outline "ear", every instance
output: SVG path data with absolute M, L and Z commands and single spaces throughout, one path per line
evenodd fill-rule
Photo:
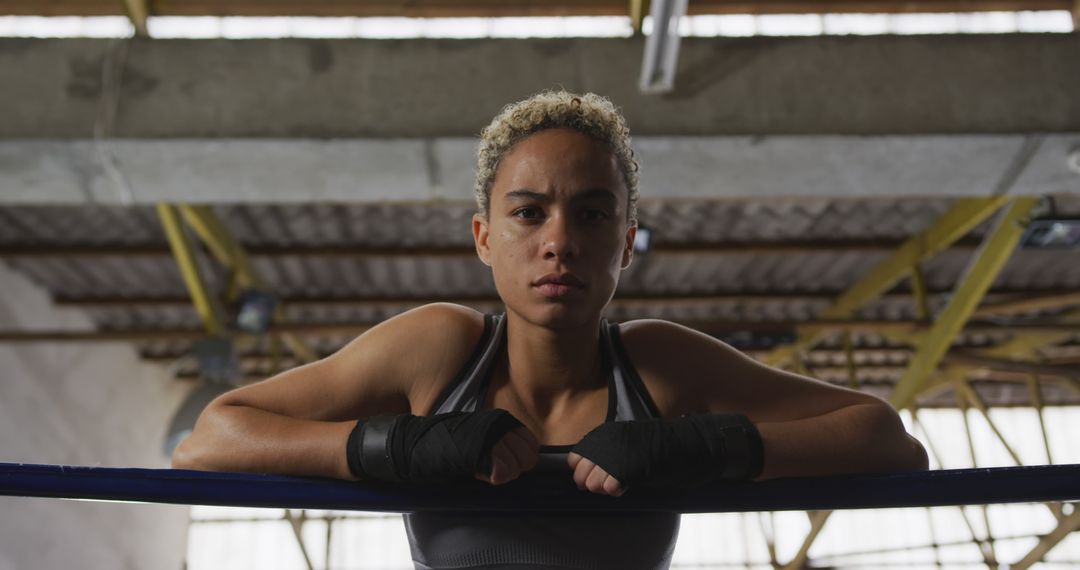
M 623 253 L 621 267 L 624 270 L 628 268 L 631 264 L 633 257 L 634 247 L 633 249 L 637 231 L 637 226 L 635 222 L 628 227 L 626 234 Z
M 472 224 L 472 231 L 477 255 L 484 264 L 490 266 L 490 250 L 488 242 L 489 233 L 488 220 L 482 215 L 478 213 L 473 215 Z

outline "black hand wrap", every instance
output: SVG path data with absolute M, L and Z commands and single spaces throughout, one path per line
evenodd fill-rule
M 359 421 L 349 436 L 347 447 L 347 461 L 352 474 L 361 479 L 376 479 L 386 481 L 425 484 L 472 480 L 476 473 L 488 474 L 491 470 L 491 451 L 501 436 L 523 425 L 507 411 L 498 409 L 475 412 L 456 412 L 423 417 L 405 414 L 396 416 L 380 416 Z
M 750 480 L 760 475 L 763 465 L 763 447 L 759 432 L 747 418 L 739 414 L 701 414 L 670 420 L 661 419 L 604 423 L 591 431 L 572 450 L 595 463 L 626 486 L 666 487 L 693 486 L 719 480 L 740 481 Z

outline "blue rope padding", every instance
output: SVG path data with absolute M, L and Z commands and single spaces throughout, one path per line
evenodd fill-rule
M 271 475 L 205 472 L 181 470 L 88 467 L 0 463 L 0 495 L 179 504 L 277 508 L 353 510 L 382 512 L 461 511 L 565 512 L 570 511 L 672 511 L 685 513 L 857 509 L 1080 500 L 1080 464 L 946 470 L 910 473 L 781 479 L 756 483 L 722 484 L 682 492 L 633 490 L 618 499 L 576 490 L 568 474 L 554 481 L 530 476 L 497 488 L 480 482 L 451 488 L 390 485 Z

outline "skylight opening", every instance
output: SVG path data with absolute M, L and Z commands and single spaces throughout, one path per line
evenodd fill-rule
M 288 38 L 342 39 L 353 38 L 380 39 L 414 39 L 437 38 L 460 39 L 498 38 L 584 38 L 631 37 L 632 29 L 629 17 L 614 16 L 470 18 L 336 17 L 185 17 L 159 16 L 147 19 L 150 35 L 155 38 L 206 39 L 265 39 Z M 705 15 L 687 16 L 680 21 L 680 34 L 691 37 L 953 34 L 1040 33 L 1069 33 L 1073 31 L 1073 20 L 1069 11 L 1032 11 L 1024 12 L 923 13 L 909 14 L 787 14 L 765 15 Z M 87 17 L 48 17 L 0 16 L 0 37 L 77 38 L 122 38 L 132 36 L 134 26 L 123 16 Z M 646 34 L 651 30 L 651 19 L 647 17 L 644 23 Z

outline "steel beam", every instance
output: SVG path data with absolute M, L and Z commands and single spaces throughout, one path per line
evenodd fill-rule
M 916 264 L 912 269 L 910 280 L 916 308 L 920 319 L 929 320 L 932 316 L 929 304 L 928 295 L 928 291 L 922 271 L 921 264 Z
M 1048 433 L 1046 426 L 1044 414 L 1044 407 L 1041 387 L 1039 378 L 1036 374 L 1031 374 L 1028 379 L 1029 397 L 1037 412 L 1044 448 L 1046 455 L 1046 464 L 1054 464 L 1053 456 L 1049 442 Z
M 207 290 L 191 243 L 182 226 L 178 212 L 174 206 L 162 203 L 157 206 L 158 214 L 192 301 L 207 332 L 212 335 L 220 335 L 224 333 L 224 321 L 220 309 Z
M 1080 509 L 1074 504 L 1072 513 L 1061 520 L 1057 526 L 1049 533 L 1041 538 L 1036 546 L 1018 561 L 1010 566 L 1010 570 L 1025 570 L 1041 560 L 1059 543 L 1071 533 L 1080 529 Z
M 1040 293 L 1029 296 L 987 304 L 980 307 L 972 314 L 973 318 L 980 318 L 1061 308 L 1080 305 L 1080 291 L 1066 291 L 1054 293 Z
M 1016 465 L 1023 465 L 1023 461 L 1018 454 L 1008 442 L 1004 436 L 990 416 L 988 407 L 983 400 L 966 379 L 956 381 L 955 385 L 958 395 L 966 399 L 968 403 L 979 411 L 997 438 Z
M 1080 367 L 1065 365 L 1042 364 L 1034 362 L 986 357 L 971 353 L 975 351 L 952 349 L 943 358 L 943 362 L 950 364 L 958 364 L 993 370 L 1032 374 L 1036 374 L 1063 378 L 1080 379 Z
M 835 298 L 836 294 L 828 292 L 758 292 L 742 294 L 737 292 L 719 291 L 714 292 L 662 294 L 658 293 L 628 294 L 618 293 L 611 303 L 611 307 L 619 307 L 661 305 L 665 307 L 696 305 L 710 305 L 724 303 L 805 303 L 825 301 Z M 501 299 L 495 293 L 483 292 L 469 295 L 439 296 L 435 295 L 415 296 L 358 295 L 338 296 L 304 296 L 300 295 L 283 297 L 282 302 L 288 305 L 304 304 L 309 305 L 346 305 L 372 307 L 392 305 L 419 305 L 437 302 L 453 302 L 466 305 L 477 304 L 502 304 Z M 185 297 L 169 295 L 139 296 L 113 294 L 75 297 L 59 295 L 53 300 L 59 305 L 91 308 L 186 305 L 189 300 Z M 882 300 L 909 299 L 911 295 L 904 293 L 883 295 Z M 942 291 L 934 294 L 945 297 L 949 292 Z
M 123 0 L 123 4 L 125 11 L 135 30 L 136 37 L 148 38 L 149 34 L 147 22 L 149 13 L 149 0 Z
M 827 521 L 833 511 L 817 511 L 809 514 L 811 527 L 799 550 L 793 559 L 782 567 L 786 570 L 800 570 L 805 567 L 807 562 L 809 549 L 820 533 Z
M 842 346 L 844 354 L 846 367 L 848 375 L 848 382 L 851 389 L 860 390 L 858 375 L 858 367 L 855 358 L 855 351 L 850 331 L 844 331 L 842 338 Z
M 184 219 L 195 231 L 218 261 L 236 272 L 241 287 L 261 287 L 265 285 L 255 272 L 244 249 L 231 235 L 226 228 L 208 206 L 188 205 L 177 206 Z
M 893 251 L 904 242 L 894 240 L 856 240 L 835 239 L 831 240 L 731 242 L 662 242 L 651 245 L 649 255 L 744 255 L 865 252 L 870 253 Z M 244 247 L 251 256 L 318 256 L 354 258 L 415 256 L 420 257 L 451 257 L 474 258 L 476 254 L 473 245 L 417 245 L 409 246 L 392 244 L 366 245 L 359 246 L 350 244 L 302 245 L 259 244 Z M 0 256 L 10 258 L 124 256 L 170 255 L 168 244 L 115 244 L 48 244 L 42 245 L 24 244 L 0 244 Z M 964 239 L 950 245 L 949 249 L 957 251 L 975 250 L 979 245 L 977 241 Z M 12 211 L 17 215 L 19 205 Z M 1076 291 L 1057 291 L 1062 294 Z
M 289 523 L 301 553 L 303 559 L 308 570 L 314 570 L 314 566 L 312 562 L 303 539 L 302 533 L 303 525 L 306 519 L 306 514 L 302 509 L 298 514 L 294 514 L 291 509 L 286 509 L 284 515 L 285 520 Z
M 757 512 L 759 525 L 766 547 L 770 562 L 773 568 L 780 568 L 780 566 L 777 555 L 775 531 L 775 526 L 772 512 Z
M 828 554 L 814 560 L 817 564 L 838 567 L 844 567 L 843 563 L 837 564 L 838 559 L 853 557 L 862 557 L 875 554 L 888 554 L 900 552 L 909 552 L 913 550 L 927 550 L 936 547 L 963 546 L 971 543 L 970 539 L 939 541 L 924 545 L 908 546 L 910 545 L 874 548 L 870 548 L 863 550 L 856 550 L 839 553 Z M 1041 535 L 1033 534 L 1017 534 L 996 537 L 998 541 L 1006 541 L 1041 538 Z M 272 519 L 260 519 L 265 521 L 276 522 Z M 934 565 L 941 566 L 935 561 Z M 916 563 L 909 563 L 912 567 Z
M 1058 317 L 1057 322 L 1061 323 L 1061 330 L 1025 331 L 1021 334 L 1015 334 L 1008 340 L 993 347 L 975 351 L 982 357 L 996 359 L 1009 359 L 1013 362 L 1023 361 L 1038 365 L 1042 359 L 1039 353 L 1040 348 L 1067 340 L 1080 332 L 1080 308 L 1073 309 Z M 987 368 L 984 363 L 975 365 L 969 364 L 949 364 L 938 371 L 935 378 L 924 388 L 923 392 L 953 383 L 959 379 L 964 379 L 977 370 Z M 1080 383 L 1071 378 L 1061 378 L 1069 386 L 1080 392 Z
M 989 569 L 996 570 L 998 566 L 998 560 L 987 505 L 979 505 L 987 537 L 980 542 L 984 545 L 984 557 Z M 979 466 L 968 415 L 968 403 L 958 389 L 955 393 L 960 410 L 971 460 L 972 467 Z M 962 512 L 967 507 L 961 506 Z
M 634 35 L 639 37 L 643 32 L 643 27 L 644 15 L 650 8 L 646 5 L 648 0 L 629 0 L 628 10 Z
M 680 324 L 710 334 L 722 334 L 736 332 L 787 332 L 806 323 L 818 329 L 840 332 L 849 330 L 874 332 L 903 331 L 922 329 L 927 325 L 909 321 L 779 321 L 771 322 L 749 321 L 699 321 L 675 320 Z M 139 329 L 73 332 L 69 331 L 0 331 L 0 342 L 37 342 L 142 340 L 149 339 L 188 338 L 199 331 L 186 328 L 143 328 Z M 378 323 L 371 321 L 360 322 L 314 323 L 274 323 L 267 333 L 290 333 L 328 336 L 339 335 L 360 334 Z M 1020 326 L 978 324 L 967 327 L 966 331 L 991 333 L 995 334 L 1013 331 L 1065 331 L 1069 326 L 1056 324 L 1038 325 L 1028 324 Z M 1034 367 L 1016 372 L 1036 371 L 1059 375 L 1072 376 L 1054 368 Z
M 953 244 L 1007 202 L 1007 198 L 1003 196 L 960 199 L 944 214 L 929 227 L 906 241 L 889 257 L 881 262 L 860 279 L 820 315 L 824 318 L 848 318 L 861 307 L 881 295 L 910 273 L 913 267 Z M 794 344 L 778 348 L 762 361 L 772 366 L 783 366 L 789 363 L 796 353 L 812 346 L 819 340 L 822 330 L 804 326 Z
M 1031 210 L 1039 202 L 1037 198 L 1019 197 L 1003 210 L 993 231 L 987 235 L 975 258 L 957 287 L 956 292 L 931 329 L 921 341 L 905 375 L 890 398 L 890 402 L 897 408 L 903 408 L 911 404 L 950 347 L 954 338 L 963 328 L 1019 242 L 1023 229 L 1021 225 Z
M 262 289 L 269 289 L 265 281 L 257 273 L 242 245 L 238 242 L 208 206 L 182 205 L 180 209 L 185 219 L 195 230 L 217 258 L 225 265 L 233 270 L 240 287 L 254 287 Z M 282 339 L 292 351 L 305 361 L 311 362 L 318 359 L 316 353 L 293 334 L 284 331 Z M 282 308 L 279 304 L 274 313 L 274 322 L 284 323 L 286 319 Z
M 961 506 L 958 509 L 971 537 L 970 542 L 976 546 L 988 567 L 993 567 L 993 559 L 985 543 L 977 536 L 975 528 L 969 517 L 965 508 Z M 916 406 L 910 408 L 913 426 L 917 427 L 922 431 L 925 438 L 930 455 L 939 466 L 943 466 L 942 456 L 938 451 L 925 425 L 919 420 Z
M 0 342 L 75 342 L 98 341 L 188 339 L 200 334 L 197 329 L 169 327 L 94 331 L 76 331 L 56 330 L 52 331 L 0 330 Z M 785 332 L 797 327 L 802 322 L 716 321 L 678 321 L 676 322 L 703 332 L 718 335 L 735 332 Z M 373 321 L 330 323 L 276 323 L 269 328 L 268 333 L 287 333 L 328 336 L 360 334 L 378 323 Z M 808 321 L 816 327 L 841 332 L 849 330 L 863 330 L 873 332 L 914 329 L 923 326 L 912 322 L 866 321 L 838 321 L 834 322 Z M 1075 374 L 1064 366 L 1013 364 L 1008 368 L 1014 374 L 1035 373 L 1075 381 Z M 998 334 L 1003 332 L 1041 330 L 1064 331 L 1066 325 L 1027 325 L 1022 328 L 1012 328 L 1007 325 L 969 326 L 966 331 Z M 945 370 L 952 368 L 995 368 L 991 366 L 968 367 L 950 365 Z M 943 382 L 936 381 L 931 385 L 935 386 Z M 761 354 L 758 358 L 764 358 L 768 354 Z

